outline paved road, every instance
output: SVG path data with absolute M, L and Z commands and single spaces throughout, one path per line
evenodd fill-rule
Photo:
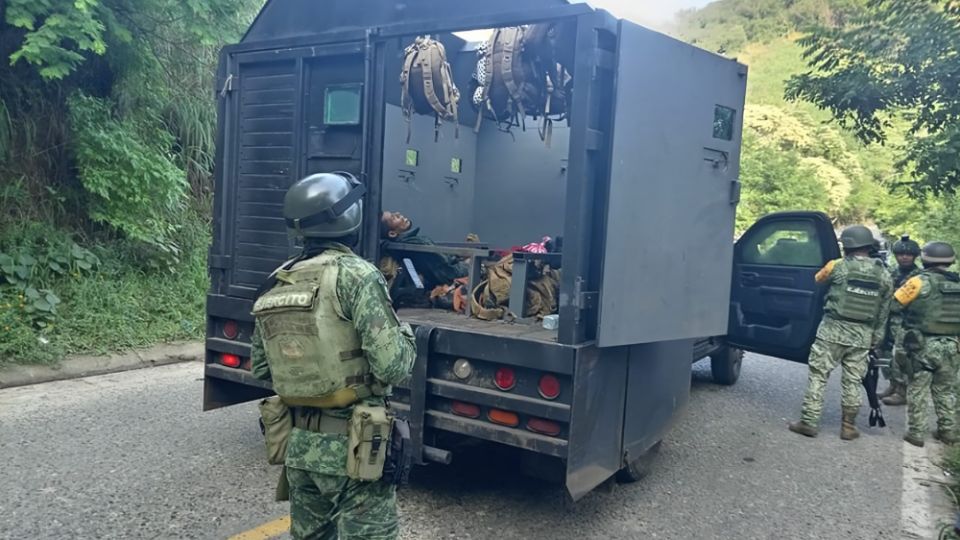
M 705 364 L 696 366 L 690 406 L 666 441 L 652 476 L 643 482 L 589 495 L 571 511 L 563 509 L 559 488 L 517 476 L 515 468 L 489 460 L 419 469 L 414 485 L 402 492 L 403 538 L 443 539 L 690 538 L 827 538 L 858 539 L 899 538 L 903 411 L 886 411 L 892 430 L 867 430 L 861 439 L 850 444 L 839 441 L 838 381 L 830 386 L 822 436 L 812 441 L 787 432 L 784 425 L 797 414 L 806 376 L 805 366 L 748 355 L 740 383 L 731 389 L 710 384 Z M 0 391 L 0 454 L 4 458 L 0 483 L 0 539 L 127 538 L 226 538 L 286 514 L 286 506 L 269 500 L 278 470 L 264 464 L 255 406 L 247 405 L 201 414 L 202 365 L 192 363 Z

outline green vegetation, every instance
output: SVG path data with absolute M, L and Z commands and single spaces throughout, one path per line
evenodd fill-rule
M 702 9 L 681 13 L 673 33 L 698 45 L 736 58 L 750 66 L 742 164 L 743 197 L 738 214 L 737 227 L 740 232 L 757 217 L 771 211 L 797 209 L 820 209 L 831 215 L 839 226 L 861 221 L 875 225 L 892 237 L 908 233 L 922 240 L 937 238 L 960 243 L 960 228 L 957 224 L 960 207 L 956 194 L 943 193 L 935 197 L 919 197 L 908 189 L 913 169 L 902 159 L 917 148 L 911 117 L 884 116 L 884 144 L 863 145 L 864 136 L 835 121 L 829 106 L 822 101 L 801 99 L 786 102 L 785 95 L 804 97 L 796 93 L 796 77 L 811 70 L 804 48 L 813 44 L 805 35 L 844 35 L 844 29 L 861 27 L 874 10 L 866 0 L 719 0 Z M 957 55 L 950 53 L 928 69 L 931 74 L 957 73 Z M 877 4 L 897 5 L 902 12 L 905 5 L 931 5 L 932 0 L 883 0 Z M 848 77 L 845 91 L 856 97 L 861 89 Z M 954 165 L 943 170 L 945 179 L 960 169 Z M 924 87 L 915 79 L 914 91 Z
M 204 301 L 207 285 L 205 259 L 209 236 L 209 207 L 215 119 L 214 76 L 217 51 L 224 42 L 236 40 L 259 8 L 260 0 L 7 0 L 0 11 L 0 58 L 0 112 L 0 332 L 0 362 L 54 362 L 69 353 L 100 352 L 202 335 Z

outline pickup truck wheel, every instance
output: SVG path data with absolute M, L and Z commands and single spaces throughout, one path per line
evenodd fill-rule
M 730 347 L 722 347 L 710 356 L 712 377 L 715 383 L 728 386 L 735 384 L 739 378 L 741 371 L 743 356 L 743 351 Z
M 637 459 L 632 461 L 617 473 L 616 478 L 619 483 L 631 483 L 636 482 L 649 475 L 652 470 L 654 461 L 659 452 L 662 445 L 662 441 L 658 441 L 645 453 Z

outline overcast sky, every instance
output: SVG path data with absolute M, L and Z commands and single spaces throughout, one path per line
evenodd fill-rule
M 595 7 L 605 9 L 618 16 L 626 18 L 643 23 L 654 23 L 661 24 L 668 21 L 678 10 L 694 7 L 701 7 L 707 4 L 712 0 L 586 0 L 589 4 Z

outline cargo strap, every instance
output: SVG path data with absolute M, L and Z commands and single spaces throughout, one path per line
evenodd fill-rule
M 349 427 L 349 420 L 345 418 L 336 417 L 319 408 L 301 407 L 293 409 L 293 424 L 295 428 L 313 432 L 347 435 Z

